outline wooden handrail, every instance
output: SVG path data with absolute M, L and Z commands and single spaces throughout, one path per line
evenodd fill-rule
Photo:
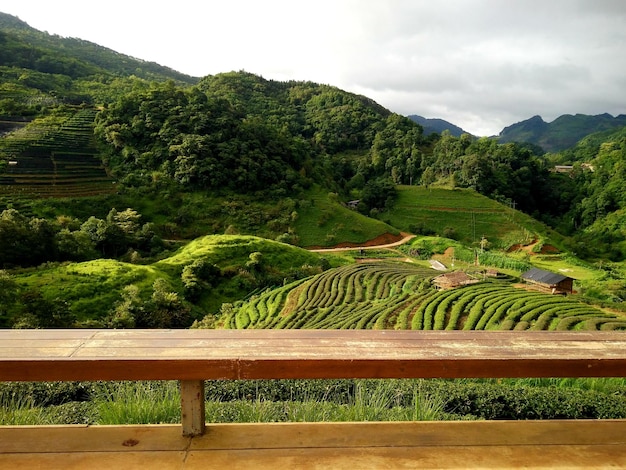
M 417 378 L 506 377 L 581 377 L 626 376 L 626 335 L 618 332 L 529 332 L 330 330 L 0 330 L 0 381 L 140 380 L 254 379 L 273 378 Z
M 621 377 L 626 376 L 626 335 L 618 332 L 527 332 L 347 330 L 0 330 L 0 381 L 142 380 L 181 380 L 184 434 L 192 435 L 204 433 L 203 379 L 382 378 Z

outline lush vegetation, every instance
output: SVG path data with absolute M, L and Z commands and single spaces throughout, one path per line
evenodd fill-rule
M 561 297 L 534 291 L 512 285 L 511 280 L 489 280 L 479 270 L 472 274 L 476 283 L 449 290 L 435 290 L 431 285 L 433 270 L 415 264 L 379 261 L 372 263 L 359 263 L 328 270 L 311 278 L 270 290 L 224 309 L 223 326 L 227 328 L 292 328 L 457 330 L 599 330 L 626 329 L 626 316 L 602 310 L 570 297 Z M 204 326 L 201 321 L 197 326 Z
M 150 79 L 160 79 L 164 77 L 182 82 L 193 83 L 195 79 L 158 64 L 126 56 L 93 43 L 76 38 L 67 38 L 49 34 L 35 30 L 16 17 L 0 12 L 0 43 L 2 43 L 0 62 L 4 66 L 22 69 L 24 73 L 29 70 L 43 75 L 33 74 L 31 80 L 36 83 L 38 79 L 49 87 L 56 82 L 49 79 L 55 76 L 61 81 L 66 77 L 76 79 L 101 75 L 105 77 L 134 75 L 138 77 Z M 30 78 L 22 77 L 22 81 L 28 83 Z M 70 83 L 65 79 L 65 85 Z
M 331 265 L 328 259 L 289 245 L 249 236 L 208 236 L 187 244 L 167 257 L 155 262 L 143 264 L 139 254 L 125 262 L 108 259 L 100 259 L 79 263 L 49 263 L 36 269 L 21 270 L 11 274 L 0 270 L 0 285 L 2 289 L 0 300 L 0 324 L 4 327 L 64 327 L 81 326 L 104 327 L 185 327 L 208 312 L 218 312 L 222 303 L 244 298 L 253 292 L 292 281 L 318 273 Z
M 133 59 L 84 41 L 47 35 L 8 15 L 0 14 L 0 309 L 0 327 L 173 327 L 236 328 L 329 328 L 625 330 L 626 269 L 625 192 L 626 128 L 616 119 L 603 118 L 599 133 L 586 136 L 574 147 L 551 154 L 532 126 L 509 142 L 446 132 L 425 135 L 421 126 L 378 105 L 369 98 L 311 82 L 278 82 L 241 71 L 195 79 L 154 64 Z M 591 381 L 572 383 L 408 381 L 282 381 L 208 384 L 209 415 L 220 421 L 280 420 L 613 417 L 626 417 L 622 383 L 604 382 L 601 390 L 579 390 Z M 180 420 L 176 385 L 84 384 L 5 384 L 0 387 L 1 423 L 48 422 L 168 422 Z M 521 272 L 532 266 L 567 273 L 576 279 L 577 295 L 559 298 L 513 286 Z M 434 290 L 429 259 L 472 274 L 479 283 L 447 291 Z M 573 144 L 571 127 L 582 128 L 580 116 L 555 121 L 550 139 Z M 402 231 L 420 235 L 404 246 L 384 251 L 364 251 L 377 240 L 399 240 Z M 364 247 L 338 253 L 313 253 L 300 248 L 339 246 Z M 486 267 L 498 268 L 506 279 L 485 280 Z M 552 171 L 555 164 L 573 166 L 566 174 Z
M 543 155 L 530 146 L 444 132 L 424 137 L 421 126 L 380 106 L 367 98 L 310 82 L 276 82 L 244 72 L 231 72 L 192 80 L 158 67 L 145 74 L 128 70 L 129 59 L 83 42 L 48 36 L 7 15 L 2 15 L 3 60 L 0 155 L 0 266 L 11 271 L 2 275 L 8 289 L 2 311 L 3 324 L 65 325 L 85 323 L 129 325 L 162 324 L 141 319 L 141 314 L 121 314 L 120 309 L 152 312 L 160 309 L 147 303 L 153 296 L 176 295 L 182 325 L 206 313 L 219 317 L 221 303 L 230 304 L 268 287 L 282 285 L 328 266 L 318 260 L 296 262 L 273 273 L 258 266 L 275 266 L 274 255 L 221 265 L 193 257 L 174 268 L 165 261 L 178 246 L 207 234 L 255 235 L 306 247 L 360 244 L 402 231 L 457 240 L 456 259 L 513 269 L 519 273 L 544 246 L 596 260 L 601 270 L 583 290 L 587 300 L 621 302 L 624 289 L 620 266 L 605 262 L 624 258 L 622 169 L 624 130 L 588 137 L 572 150 L 559 155 Z M 569 176 L 550 172 L 553 163 L 577 162 Z M 424 259 L 430 251 L 425 245 L 406 248 L 407 256 Z M 59 321 L 32 320 L 47 309 L 58 312 Z M 230 276 L 239 287 L 221 290 L 214 283 Z M 101 298 L 94 278 L 109 288 Z M 110 323 L 116 307 L 123 321 Z M 518 255 L 508 256 L 502 252 L 517 249 Z M 572 256 L 563 270 L 577 263 Z M 536 246 L 530 254 L 519 247 Z M 106 301 L 85 300 L 80 295 Z M 566 237 L 546 225 L 558 228 Z
M 535 116 L 527 120 L 508 126 L 500 134 L 498 139 L 502 142 L 526 142 L 538 146 L 547 152 L 560 152 L 570 148 L 587 135 L 605 131 L 613 131 L 626 125 L 626 115 L 621 115 L 614 117 L 606 113 L 594 116 L 580 114 L 572 115 L 563 115 L 548 124 L 539 116 Z
M 206 416 L 209 422 L 398 421 L 466 419 L 613 419 L 626 417 L 626 401 L 623 379 L 582 379 L 574 382 L 563 380 L 530 381 L 526 380 L 504 381 L 467 380 L 463 381 L 425 380 L 335 380 L 207 381 L 205 390 Z M 49 424 L 118 424 L 173 423 L 180 422 L 180 394 L 176 382 L 116 383 L 82 383 L 0 384 L 0 425 Z

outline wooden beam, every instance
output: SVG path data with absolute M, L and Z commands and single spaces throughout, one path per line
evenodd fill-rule
M 205 412 L 204 389 L 204 381 L 200 380 L 180 380 L 181 398 L 181 408 L 182 430 L 183 436 L 199 436 L 205 433 Z
M 272 423 L 212 424 L 206 435 L 189 438 L 180 435 L 179 427 L 171 425 L 127 426 L 28 426 L 22 427 L 0 426 L 0 469 L 37 468 L 66 470 L 91 468 L 158 469 L 225 469 L 275 470 L 284 468 L 311 469 L 327 468 L 351 470 L 363 468 L 405 469 L 410 468 L 482 469 L 509 468 L 562 468 L 587 470 L 591 468 L 626 468 L 626 420 L 550 420 L 542 421 L 375 422 L 333 423 Z
M 90 330 L 0 330 L 0 380 L 9 381 L 136 380 L 162 380 L 332 378 L 391 378 L 610 377 L 626 377 L 626 335 L 621 332 L 529 332 L 336 330 Z

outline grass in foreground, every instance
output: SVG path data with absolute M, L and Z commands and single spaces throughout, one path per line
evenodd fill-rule
M 597 379 L 425 380 L 282 380 L 246 381 L 206 381 L 206 416 L 208 422 L 218 423 L 241 422 L 402 421 L 464 419 L 604 419 L 626 418 L 626 379 L 620 378 Z M 119 382 L 115 383 L 39 384 L 5 383 L 0 389 L 0 425 L 85 424 L 100 424 L 104 425 L 180 423 L 180 396 L 177 382 Z M 82 392 L 89 390 L 89 401 L 62 401 L 77 398 L 74 388 Z

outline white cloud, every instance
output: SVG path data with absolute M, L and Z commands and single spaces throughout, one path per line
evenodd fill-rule
M 149 2 L 111 0 L 102 2 L 32 0 L 0 2 L 0 11 L 15 14 L 34 27 L 52 33 L 83 38 L 139 58 L 155 61 L 186 73 L 198 76 L 242 69 L 274 79 L 310 80 L 330 84 L 371 97 L 395 112 L 444 118 L 478 135 L 496 134 L 504 127 L 539 113 L 548 121 L 566 113 L 626 113 L 626 60 L 626 1 L 613 0 L 444 0 L 436 2 L 421 0 L 319 0 L 315 2 L 296 2 L 285 0 L 256 0 Z

